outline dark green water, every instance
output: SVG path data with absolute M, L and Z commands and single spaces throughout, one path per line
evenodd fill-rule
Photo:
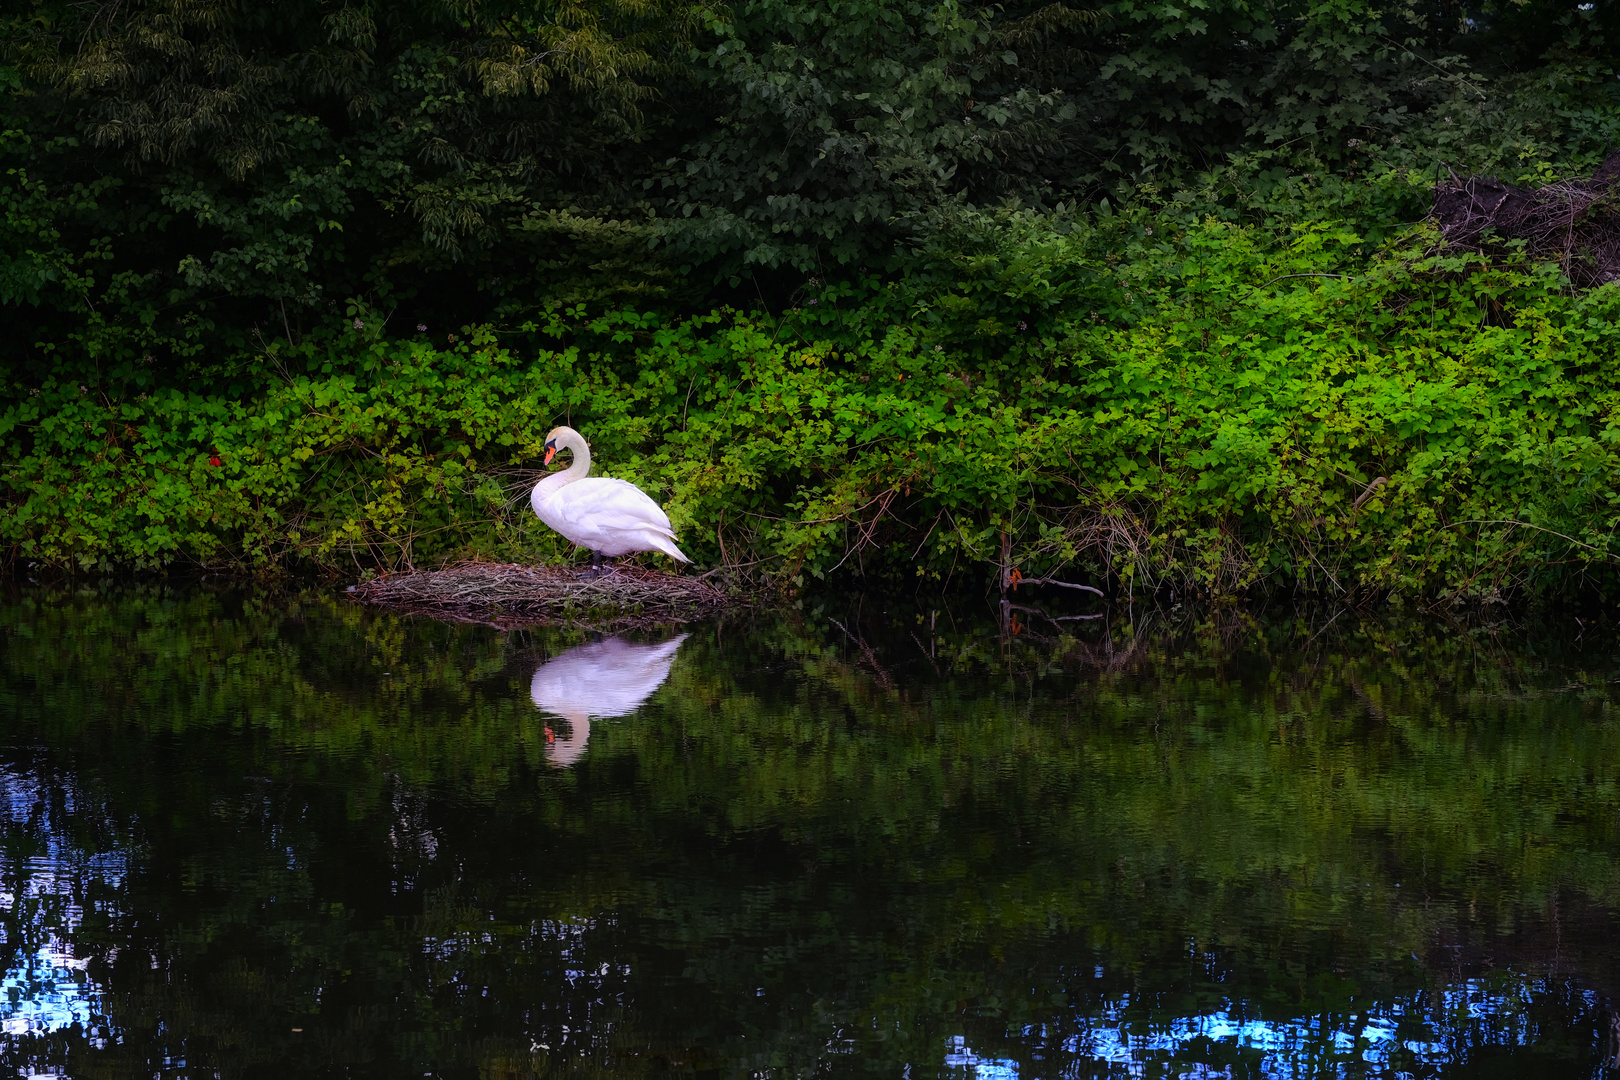
M 1620 1043 L 1620 659 L 1612 631 L 1561 621 L 1448 622 L 1385 615 L 1152 613 L 1057 625 L 1025 613 L 1016 635 L 969 611 L 886 610 L 870 599 L 784 617 L 748 618 L 596 641 L 581 633 L 455 626 L 370 612 L 327 600 L 190 592 L 16 593 L 0 601 L 1 1071 L 86 1077 L 735 1076 L 1327 1076 L 1612 1077 Z

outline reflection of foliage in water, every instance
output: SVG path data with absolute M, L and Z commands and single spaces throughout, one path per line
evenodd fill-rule
M 1620 895 L 1615 846 L 1620 766 L 1605 639 L 1577 653 L 1556 637 L 1410 621 L 1192 619 L 1143 627 L 1091 625 L 1038 645 L 906 615 L 799 619 L 702 627 L 683 646 L 668 685 L 637 720 L 594 725 L 586 759 L 567 773 L 545 767 L 544 720 L 526 699 L 535 663 L 583 638 L 555 629 L 507 635 L 390 617 L 327 602 L 152 592 L 104 598 L 38 594 L 6 606 L 0 714 L 94 780 L 136 863 L 123 887 L 122 919 L 83 937 L 126 1042 L 64 1051 L 111 1074 L 183 1036 L 193 1058 L 234 1073 L 275 1063 L 480 1067 L 490 1076 L 583 1061 L 608 1072 L 682 1066 L 834 1068 L 841 1052 L 871 1063 L 961 1064 L 968 1050 L 1046 1073 L 1096 1052 L 1108 1023 L 1169 1037 L 1182 1056 L 1218 1063 L 1236 1052 L 1219 1023 L 1291 1024 L 1320 1012 L 1351 1035 L 1379 1018 L 1420 1032 L 1444 1058 L 1513 1030 L 1564 1034 L 1571 1057 L 1591 1053 L 1616 951 L 1558 944 L 1600 941 Z M 1510 974 L 1485 996 L 1502 1007 L 1465 1023 L 1441 1009 L 1434 988 L 1469 986 L 1487 947 Z

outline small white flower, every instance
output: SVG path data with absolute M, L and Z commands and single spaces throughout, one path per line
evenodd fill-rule
M 426 332 L 428 328 L 425 323 L 418 323 L 417 328 L 418 332 Z
M 357 318 L 353 321 L 353 329 L 358 330 L 363 329 L 364 325 L 363 321 Z

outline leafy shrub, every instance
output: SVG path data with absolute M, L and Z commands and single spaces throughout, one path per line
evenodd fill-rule
M 465 341 L 385 340 L 361 324 L 319 346 L 273 346 L 235 393 L 64 382 L 14 387 L 0 420 L 6 466 L 0 539 L 15 558 L 63 566 L 312 563 L 334 570 L 416 565 L 462 556 L 564 559 L 565 545 L 531 518 L 525 499 L 548 428 L 568 421 L 591 438 L 599 470 L 635 481 L 666 505 L 689 554 L 792 585 L 850 571 L 949 578 L 998 566 L 1003 535 L 1025 574 L 1057 570 L 1129 586 L 1488 595 L 1513 587 L 1561 593 L 1610 578 L 1617 507 L 1618 292 L 1614 286 L 1572 297 L 1552 267 L 1505 265 L 1427 250 L 1425 237 L 1368 255 L 1363 237 L 1325 224 L 1298 230 L 1284 246 L 1256 227 L 1134 214 L 1083 222 L 1024 216 L 962 225 L 902 282 L 840 286 L 774 321 L 725 311 L 685 320 L 557 308 L 510 340 L 476 330 Z

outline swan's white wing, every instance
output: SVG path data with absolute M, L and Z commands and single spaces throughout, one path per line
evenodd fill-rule
M 617 637 L 567 650 L 538 667 L 531 682 L 531 698 L 540 709 L 571 719 L 621 717 L 635 712 L 668 677 L 677 651 L 688 635 L 684 634 L 656 645 L 635 644 Z
M 674 536 L 669 519 L 661 507 L 637 487 L 627 481 L 605 478 L 588 478 L 575 482 L 560 490 L 551 500 L 556 513 L 571 525 L 582 530 L 633 531 L 649 529 Z
M 632 483 L 610 478 L 587 478 L 564 485 L 548 483 L 549 478 L 538 483 L 531 496 L 532 507 L 541 521 L 574 543 L 612 557 L 639 551 L 660 551 L 683 563 L 691 561 L 678 549 L 668 517 L 657 504 Z

